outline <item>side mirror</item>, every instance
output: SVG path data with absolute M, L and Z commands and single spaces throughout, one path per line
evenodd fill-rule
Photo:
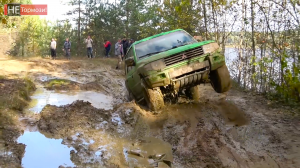
M 132 57 L 125 59 L 125 63 L 128 67 L 131 66 L 135 66 L 134 58 Z

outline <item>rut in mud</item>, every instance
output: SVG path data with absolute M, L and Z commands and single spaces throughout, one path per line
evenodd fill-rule
M 16 137 L 23 134 L 18 140 L 21 147 L 5 148 L 0 156 L 3 163 L 9 163 L 10 153 L 18 153 L 19 164 L 25 167 L 69 167 L 124 167 L 167 167 L 171 161 L 175 168 L 216 167 L 300 167 L 300 146 L 300 125 L 298 113 L 293 113 L 282 107 L 273 108 L 273 104 L 259 96 L 237 90 L 233 88 L 226 94 L 217 94 L 210 85 L 199 85 L 200 102 L 190 102 L 182 98 L 177 105 L 167 105 L 156 114 L 152 113 L 132 102 L 128 102 L 122 71 L 118 71 L 109 66 L 100 66 L 96 63 L 85 61 L 69 61 L 71 62 L 39 60 L 23 62 L 23 71 L 36 82 L 37 88 L 28 107 L 20 115 L 20 121 L 15 119 L 16 125 L 9 125 L 16 130 Z M 14 76 L 13 69 L 8 69 L 5 73 Z M 57 153 L 57 158 L 51 159 L 49 153 Z M 36 156 L 42 162 L 36 162 Z

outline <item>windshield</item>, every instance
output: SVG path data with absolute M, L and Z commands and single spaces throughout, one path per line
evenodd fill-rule
M 184 45 L 192 43 L 197 42 L 192 36 L 183 31 L 175 31 L 177 32 L 168 33 L 170 34 L 160 36 L 144 42 L 142 42 L 136 45 L 135 46 L 136 55 L 138 59 L 142 59 L 157 53 L 165 51 Z

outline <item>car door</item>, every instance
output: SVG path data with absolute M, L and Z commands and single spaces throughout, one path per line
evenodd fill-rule
M 137 100 L 141 99 L 143 97 L 142 94 L 142 89 L 141 84 L 140 77 L 137 72 L 137 67 L 135 66 L 129 66 L 125 65 L 126 78 L 125 83 L 127 88 L 133 95 L 136 99 Z M 125 57 L 125 59 L 130 58 L 134 58 L 135 62 L 136 61 L 134 51 L 134 47 L 131 47 L 127 53 Z

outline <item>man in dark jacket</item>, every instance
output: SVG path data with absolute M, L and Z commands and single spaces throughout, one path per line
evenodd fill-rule
M 132 47 L 131 46 L 134 42 L 133 38 L 132 40 L 131 38 L 129 42 L 128 48 Z
M 70 59 L 70 53 L 71 41 L 70 43 L 69 38 L 66 38 L 66 40 L 64 44 L 64 46 L 65 56 L 68 58 L 66 59 Z
M 108 57 L 108 55 L 111 48 L 111 43 L 107 40 L 106 39 L 104 44 L 105 50 L 105 57 L 109 58 Z
M 123 59 L 125 55 L 126 55 L 128 47 L 129 47 L 129 44 L 126 38 L 127 37 L 123 37 L 122 43 L 123 47 L 124 54 L 123 55 Z

